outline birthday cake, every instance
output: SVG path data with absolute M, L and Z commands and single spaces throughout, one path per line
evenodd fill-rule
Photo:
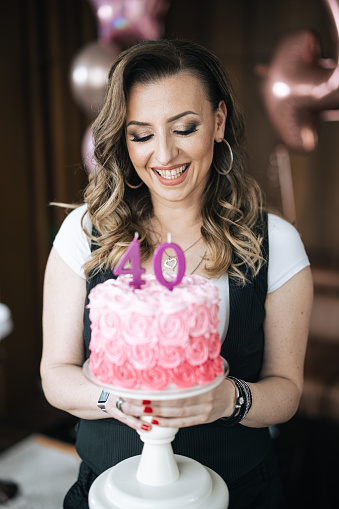
M 218 329 L 218 289 L 205 278 L 196 275 L 184 277 L 181 283 L 170 290 L 160 284 L 153 275 L 144 275 L 145 284 L 138 290 L 129 285 L 130 276 L 125 275 L 107 281 L 94 287 L 89 294 L 89 314 L 91 322 L 91 332 L 89 370 L 101 383 L 131 389 L 140 389 L 150 391 L 158 391 L 173 387 L 182 389 L 211 382 L 217 377 L 223 374 L 223 361 L 220 355 L 221 344 Z

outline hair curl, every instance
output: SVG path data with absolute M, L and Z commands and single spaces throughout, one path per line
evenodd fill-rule
M 261 253 L 263 212 L 262 195 L 259 186 L 246 172 L 247 158 L 243 147 L 244 137 L 244 124 L 239 105 L 233 93 L 230 81 L 218 59 L 206 49 L 192 42 L 176 40 L 144 41 L 122 52 L 110 70 L 105 102 L 93 125 L 94 153 L 98 169 L 91 175 L 85 194 L 89 215 L 98 237 L 86 232 L 98 246 L 85 266 L 86 275 L 103 269 L 114 268 L 138 230 L 140 239 L 141 259 L 146 260 L 152 255 L 153 249 L 149 231 L 145 225 L 153 213 L 152 201 L 147 186 L 131 189 L 125 182 L 135 184 L 139 181 L 129 157 L 126 144 L 125 133 L 126 106 L 130 89 L 136 84 L 148 84 L 185 71 L 200 80 L 214 113 L 217 109 L 220 101 L 224 101 L 227 108 L 227 119 L 224 136 L 232 147 L 234 159 L 232 171 L 225 177 L 217 173 L 228 167 L 229 154 L 225 143 L 216 143 L 209 180 L 202 199 L 201 211 L 202 221 L 201 233 L 210 252 L 209 261 L 206 272 L 209 277 L 217 277 L 227 272 L 244 284 L 248 276 L 258 272 L 263 262 Z

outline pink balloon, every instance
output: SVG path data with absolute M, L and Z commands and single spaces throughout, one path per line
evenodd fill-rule
M 141 40 L 150 39 L 159 39 L 163 36 L 164 30 L 163 18 L 167 11 L 169 6 L 169 0 L 127 0 L 125 4 L 126 8 L 126 17 L 130 20 L 133 27 L 133 32 L 136 37 Z
M 338 59 L 339 51 L 339 0 L 324 0 L 330 14 L 336 48 L 336 61 L 320 58 L 320 42 L 315 34 L 309 31 L 304 31 L 284 38 L 277 49 L 269 67 L 257 66 L 257 73 L 263 77 L 262 90 L 265 105 L 272 123 L 281 139 L 289 148 L 301 151 L 311 151 L 316 147 L 318 139 L 317 131 L 320 120 L 339 120 L 339 63 Z
M 98 25 L 98 33 L 99 39 L 108 42 L 112 40 L 115 34 L 117 39 L 131 29 L 130 22 L 127 18 L 126 14 L 125 1 L 123 0 L 89 0 L 92 6 L 96 16 Z
M 163 25 L 157 18 L 148 15 L 144 15 L 134 26 L 133 35 L 138 40 L 157 40 L 162 38 L 163 34 Z
M 168 8 L 169 4 L 169 0 L 89 0 L 94 10 L 98 24 L 99 39 L 105 41 L 110 41 L 114 40 L 126 44 L 130 44 L 142 39 L 159 39 L 163 34 L 164 29 L 162 19 Z
M 99 42 L 93 42 L 89 44 L 82 49 L 72 62 L 70 73 L 70 77 L 71 87 L 74 98 L 78 104 L 90 117 L 94 118 L 98 113 L 103 103 L 107 84 L 109 70 L 121 51 L 120 47 L 113 43 L 109 44 L 101 41 Z
M 82 141 L 81 150 L 83 161 L 85 165 L 87 173 L 89 174 L 93 173 L 96 169 L 96 162 L 94 156 L 94 144 L 92 130 L 90 124 L 86 130 Z

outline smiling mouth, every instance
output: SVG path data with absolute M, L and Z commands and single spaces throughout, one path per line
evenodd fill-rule
M 157 169 L 155 168 L 154 170 L 157 174 L 163 178 L 168 180 L 172 180 L 177 178 L 181 176 L 188 168 L 189 167 L 189 163 L 186 164 L 181 166 L 177 168 L 170 170 L 163 170 Z

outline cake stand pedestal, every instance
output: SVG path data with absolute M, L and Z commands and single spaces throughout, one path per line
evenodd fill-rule
M 227 509 L 229 498 L 228 489 L 224 481 L 217 473 L 194 460 L 180 455 L 173 454 L 171 443 L 174 439 L 178 429 L 161 427 L 154 424 L 149 432 L 138 431 L 141 439 L 144 443 L 142 454 L 125 460 L 102 473 L 93 483 L 89 492 L 89 505 L 90 509 L 223 509 Z M 110 385 L 105 386 L 90 373 L 87 360 L 84 366 L 84 374 L 93 383 L 122 397 L 127 397 L 136 399 L 161 400 L 180 399 L 204 393 L 219 385 L 223 379 L 224 375 L 217 378 L 209 384 L 198 386 L 185 390 L 166 389 L 160 392 L 149 392 L 138 390 L 133 391 Z M 151 422 L 152 417 L 141 417 L 145 422 Z M 228 367 L 225 360 L 225 372 Z

